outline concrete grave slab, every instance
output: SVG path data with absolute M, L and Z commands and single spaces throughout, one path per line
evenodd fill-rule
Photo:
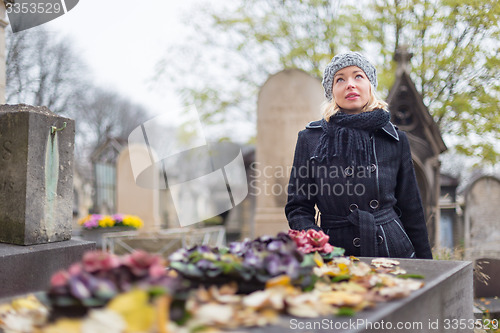
M 50 278 L 57 270 L 66 269 L 73 263 L 81 260 L 85 251 L 95 250 L 95 243 L 86 241 L 76 240 L 68 240 L 68 241 L 28 246 L 21 246 L 9 244 L 0 244 L 0 262 L 1 266 L 0 283 L 0 298 L 4 298 L 24 294 L 31 292 L 47 290 L 50 285 Z
M 259 328 L 237 331 L 254 333 L 319 332 L 353 333 L 362 332 L 382 332 L 386 333 L 395 332 L 461 332 L 472 332 L 475 324 L 473 313 L 472 262 L 462 261 L 442 261 L 418 259 L 398 259 L 403 269 L 412 274 L 420 274 L 425 276 L 423 288 L 414 292 L 408 297 L 384 303 L 379 303 L 374 309 L 358 312 L 354 317 L 328 317 L 308 319 L 285 316 L 281 317 L 278 324 L 270 327 Z M 370 262 L 372 258 L 361 258 L 362 261 Z

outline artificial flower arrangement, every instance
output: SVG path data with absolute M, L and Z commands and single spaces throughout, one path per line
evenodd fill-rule
M 313 260 L 305 260 L 305 256 L 297 248 L 293 240 L 285 234 L 281 233 L 276 237 L 263 236 L 251 241 L 234 242 L 227 248 L 214 248 L 206 246 L 198 246 L 188 249 L 180 249 L 169 256 L 170 267 L 195 284 L 208 285 L 214 284 L 219 285 L 230 280 L 238 283 L 240 292 L 249 292 L 264 288 L 266 281 L 280 275 L 287 275 L 297 284 L 306 283 L 314 265 Z
M 293 239 L 299 251 L 300 251 L 306 254 L 311 253 L 318 252 L 322 256 L 323 260 L 330 260 L 334 257 L 338 257 L 344 255 L 345 249 L 339 247 L 335 247 L 329 244 L 329 236 L 322 231 L 317 231 L 313 229 L 306 230 L 308 231 L 300 230 L 288 230 L 288 236 Z
M 335 256 L 340 256 L 344 253 L 344 249 L 332 246 L 328 242 L 329 237 L 321 231 L 310 230 L 301 232 L 290 230 L 288 235 L 280 232 L 276 237 L 264 236 L 251 240 L 231 243 L 228 248 L 219 249 L 206 246 L 196 246 L 190 249 L 181 248 L 169 257 L 171 267 L 190 280 L 205 285 L 214 284 L 231 280 L 237 282 L 239 292 L 241 293 L 263 289 L 266 282 L 272 278 L 282 275 L 288 276 L 293 284 L 304 288 L 314 284 L 314 277 L 311 273 L 313 268 L 316 264 L 312 254 L 318 252 L 326 260 L 330 260 Z
M 138 229 L 143 226 L 143 221 L 137 216 L 122 214 L 105 215 L 101 214 L 91 214 L 79 220 L 79 225 L 88 230 L 100 228 L 107 228 L 123 226 Z
M 102 306 L 117 295 L 138 286 L 143 286 L 145 290 L 152 286 L 160 287 L 168 291 L 175 290 L 180 282 L 177 274 L 169 275 L 165 268 L 165 263 L 162 258 L 142 251 L 136 251 L 132 254 L 120 257 L 101 251 L 86 252 L 81 262 L 74 263 L 66 270 L 59 271 L 52 276 L 50 289 L 47 295 L 52 305 L 63 307 L 71 306 L 84 307 L 91 307 Z
M 74 263 L 66 270 L 59 271 L 52 276 L 49 291 L 35 298 L 31 295 L 25 298 L 14 300 L 11 304 L 0 306 L 0 331 L 11 332 L 63 333 L 130 332 L 149 332 L 154 327 L 165 327 L 169 321 L 170 306 L 172 295 L 177 294 L 185 288 L 185 282 L 175 272 L 166 270 L 166 263 L 161 257 L 140 251 L 121 257 L 101 251 L 92 251 L 84 254 L 81 262 Z M 163 329 L 154 332 L 168 332 Z
M 72 333 L 119 332 L 199 332 L 274 324 L 282 314 L 305 318 L 336 315 L 349 315 L 392 299 L 404 297 L 423 286 L 422 276 L 409 275 L 399 267 L 399 261 L 384 258 L 372 260 L 371 264 L 360 262 L 357 258 L 336 256 L 344 252 L 328 244 L 328 236 L 320 232 L 292 232 L 288 234 L 281 233 L 275 237 L 264 236 L 253 240 L 231 243 L 228 248 L 213 248 L 206 246 L 196 246 L 190 249 L 181 249 L 171 255 L 168 263 L 159 257 L 141 251 L 122 257 L 99 251 L 86 253 L 82 261 L 54 274 L 45 301 L 52 310 L 59 309 L 61 314 L 69 314 L 71 308 L 76 306 L 84 309 L 86 313 L 78 318 L 56 320 L 49 312 L 47 306 L 30 296 L 0 307 L 0 328 L 12 329 L 21 324 L 27 325 L 18 331 L 47 333 L 58 332 Z M 253 290 L 242 289 L 241 284 L 253 284 L 259 287 Z

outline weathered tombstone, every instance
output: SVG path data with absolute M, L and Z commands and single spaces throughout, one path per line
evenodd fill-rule
M 324 100 L 323 89 L 320 81 L 303 71 L 296 69 L 288 69 L 271 76 L 262 87 L 259 93 L 257 109 L 257 131 L 256 164 L 257 184 L 251 182 L 251 186 L 256 186 L 257 199 L 254 232 L 255 236 L 266 234 L 274 234 L 288 229 L 287 221 L 283 210 L 287 200 L 287 188 L 298 132 L 303 129 L 310 121 L 319 120 L 321 116 L 320 111 L 321 104 Z
M 73 120 L 57 116 L 45 107 L 22 105 L 0 105 L 0 242 L 0 292 L 0 297 L 7 297 L 46 289 L 53 273 L 81 259 L 84 252 L 95 248 L 95 243 L 75 240 L 71 240 L 73 204 L 73 159 L 74 125 Z
M 464 222 L 465 226 L 465 244 L 466 254 L 468 258 L 473 259 L 484 257 L 500 259 L 500 222 L 498 218 L 500 215 L 500 207 L 498 204 L 500 201 L 500 180 L 494 177 L 488 176 L 482 176 L 474 181 L 467 189 L 465 195 L 465 205 L 466 205 Z
M 148 175 L 151 177 L 150 181 L 150 188 L 143 188 L 137 185 L 134 176 L 130 160 L 130 156 L 132 153 L 135 157 L 144 155 L 143 161 L 150 161 L 148 147 L 142 145 L 134 144 L 124 149 L 120 154 L 117 161 L 117 213 L 135 215 L 140 217 L 144 222 L 144 226 L 141 230 L 141 232 L 159 231 L 161 224 L 159 213 L 159 196 L 158 185 L 153 185 L 159 181 L 159 172 L 152 172 Z
M 2 105 L 0 111 L 0 242 L 23 245 L 41 244 L 71 239 L 73 202 L 73 176 L 74 121 L 54 114 L 45 107 L 36 107 L 24 105 Z

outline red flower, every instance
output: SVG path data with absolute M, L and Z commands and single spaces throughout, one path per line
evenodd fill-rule
M 82 267 L 81 263 L 73 263 L 68 269 L 69 275 L 72 276 L 78 276 L 82 271 Z
M 306 254 L 309 253 L 316 251 L 314 247 L 310 244 L 304 244 L 303 246 L 299 248 L 299 250 Z
M 120 262 L 117 256 L 106 252 L 100 251 L 92 251 L 84 254 L 82 261 L 83 267 L 86 272 L 106 271 L 111 270 L 119 266 Z
M 326 244 L 328 243 L 329 238 L 330 237 L 323 232 L 324 231 L 317 231 L 313 229 L 309 229 L 307 232 L 306 237 L 309 241 L 310 244 L 316 247 L 321 247 L 321 248 Z
M 308 244 L 308 240 L 306 238 L 306 232 L 303 230 L 297 231 L 299 230 L 290 230 L 289 229 L 288 234 L 295 242 L 298 248 L 300 248 L 307 244 Z
M 164 265 L 160 264 L 155 264 L 149 267 L 149 276 L 154 279 L 161 277 L 166 275 L 166 269 Z
M 69 273 L 63 270 L 61 270 L 52 275 L 50 283 L 52 287 L 60 287 L 65 286 L 69 279 Z
M 153 272 L 158 275 L 158 268 L 151 268 L 154 266 L 162 266 L 164 271 L 165 267 L 162 260 L 160 256 L 152 255 L 142 250 L 138 250 L 127 256 L 123 258 L 122 264 L 130 269 L 134 275 L 139 276 L 143 276 L 149 273 Z
M 329 253 L 333 251 L 334 249 L 334 248 L 331 244 L 327 243 L 323 246 L 323 252 L 325 253 Z
M 289 230 L 288 234 L 295 242 L 299 250 L 304 253 L 319 252 L 325 253 L 329 253 L 333 251 L 333 246 L 328 243 L 330 237 L 322 231 L 317 231 L 313 229 L 310 229 L 306 231 L 302 230 L 301 231 L 295 230 Z

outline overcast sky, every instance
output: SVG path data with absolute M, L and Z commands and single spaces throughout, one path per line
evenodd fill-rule
M 181 22 L 181 14 L 186 12 L 188 7 L 193 5 L 194 1 L 146 0 L 141 1 L 125 0 L 80 0 L 77 6 L 66 14 L 44 25 L 46 29 L 69 37 L 74 43 L 75 48 L 89 67 L 97 85 L 117 90 L 129 98 L 146 106 L 154 116 L 166 107 L 178 108 L 178 99 L 173 91 L 152 91 L 151 84 L 155 65 L 163 56 L 167 47 L 181 38 L 186 29 Z

